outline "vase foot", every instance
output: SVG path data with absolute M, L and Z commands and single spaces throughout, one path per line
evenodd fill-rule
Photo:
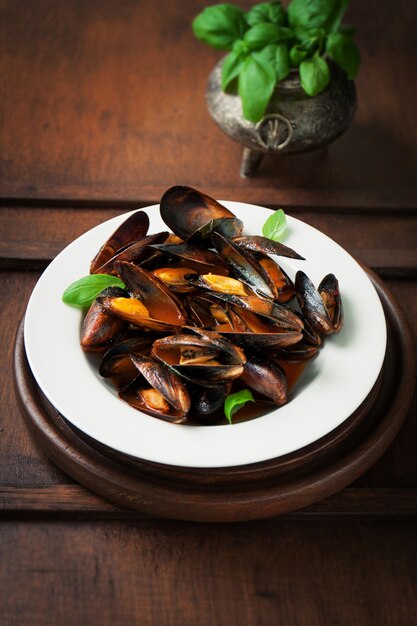
M 261 151 L 252 150 L 248 148 L 244 148 L 240 170 L 240 175 L 245 178 L 255 176 L 258 170 L 260 164 L 264 155 Z

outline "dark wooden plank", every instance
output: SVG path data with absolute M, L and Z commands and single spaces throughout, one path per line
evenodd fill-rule
M 1 274 L 0 287 L 0 344 L 2 348 L 2 357 L 0 361 L 0 376 L 2 382 L 0 386 L 0 484 L 43 484 L 65 482 L 72 482 L 48 460 L 44 454 L 39 451 L 26 429 L 16 401 L 13 383 L 13 349 L 18 320 L 22 317 L 30 294 L 36 282 L 38 275 L 26 272 Z
M 417 272 L 417 217 L 412 214 L 391 214 L 381 219 L 381 215 L 364 214 L 359 217 L 346 211 L 330 212 L 318 212 L 296 211 L 292 208 L 285 207 L 288 213 L 317 228 L 334 239 L 355 257 L 384 276 L 415 276 Z M 88 229 L 114 216 L 125 212 L 125 209 L 110 208 L 104 209 L 51 208 L 3 207 L 0 211 L 0 266 L 10 269 L 15 268 L 38 269 L 40 263 L 45 265 L 69 243 Z
M 149 516 L 137 511 L 130 510 L 110 502 L 92 493 L 80 485 L 72 484 L 24 486 L 0 486 L 0 508 L 3 516 L 14 514 L 29 516 L 36 514 L 51 515 L 64 513 L 108 519 L 149 519 Z M 293 519 L 332 518 L 343 519 L 347 518 L 406 517 L 417 517 L 417 488 L 411 488 L 366 488 L 350 487 L 322 501 L 295 512 L 282 515 L 274 519 Z
M 207 75 L 221 54 L 194 40 L 190 27 L 192 18 L 207 4 L 204 0 L 188 0 L 182 3 L 123 0 L 91 0 L 87 3 L 74 0 L 58 4 L 52 0 L 29 0 L 25 3 L 3 0 L 0 5 L 0 71 L 4 93 L 0 110 L 0 133 L 2 140 L 0 198 L 117 200 L 153 202 L 172 184 L 189 183 L 217 196 L 244 199 L 263 204 L 314 207 L 346 207 L 415 208 L 417 201 L 415 181 L 417 127 L 415 81 L 410 80 L 409 63 L 415 52 L 414 35 L 417 6 L 412 0 L 370 0 L 366 4 L 353 2 L 346 19 L 357 26 L 363 64 L 358 80 L 359 106 L 353 127 L 324 154 L 315 153 L 287 158 L 266 158 L 258 179 L 242 181 L 238 175 L 241 148 L 223 136 L 206 113 L 204 94 Z M 241 5 L 249 7 L 253 2 L 244 0 Z
M 409 523 L 374 522 L 369 524 L 320 522 L 270 522 L 217 526 L 168 522 L 84 523 L 51 521 L 47 524 L 14 521 L 1 523 L 1 547 L 0 574 L 2 587 L 1 620 L 7 626 L 37 626 L 46 622 L 54 625 L 69 624 L 73 626 L 127 624 L 181 626 L 195 624 L 202 626 L 274 626 L 280 624 L 301 624 L 305 626 L 317 626 L 386 624 L 392 626 L 414 624 L 417 607 L 417 529 Z

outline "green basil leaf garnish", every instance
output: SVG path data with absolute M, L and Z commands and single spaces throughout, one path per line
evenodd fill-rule
M 105 274 L 90 274 L 74 282 L 66 288 L 62 296 L 63 302 L 72 306 L 79 308 L 88 308 L 103 289 L 107 287 L 114 286 L 125 288 L 124 284 L 118 277 Z
M 279 209 L 271 214 L 266 221 L 263 226 L 262 231 L 263 236 L 275 241 L 279 241 L 285 231 L 286 227 L 286 217 L 285 213 L 283 209 Z
M 255 402 L 253 395 L 250 390 L 246 389 L 242 390 L 229 395 L 226 399 L 224 405 L 224 412 L 226 417 L 230 424 L 232 423 L 232 418 L 235 413 L 242 408 L 248 402 Z

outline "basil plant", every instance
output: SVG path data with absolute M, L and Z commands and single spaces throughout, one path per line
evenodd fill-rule
M 287 77 L 291 70 L 298 70 L 302 87 L 308 96 L 315 96 L 325 89 L 331 77 L 327 58 L 331 59 L 342 68 L 351 80 L 356 76 L 360 62 L 359 51 L 353 39 L 354 29 L 341 25 L 342 18 L 350 0 L 291 0 L 286 10 L 279 1 L 259 3 L 246 12 L 234 4 L 218 4 L 207 7 L 195 18 L 192 25 L 195 36 L 200 40 L 219 50 L 228 51 L 222 67 L 222 88 L 224 92 L 238 93 L 241 98 L 244 118 L 252 122 L 258 122 L 263 116 L 277 83 Z

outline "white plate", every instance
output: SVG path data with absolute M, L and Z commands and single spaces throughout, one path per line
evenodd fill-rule
M 99 225 L 78 238 L 60 253 L 48 267 L 36 285 L 27 307 L 24 334 L 26 351 L 31 369 L 43 393 L 65 418 L 83 432 L 111 448 L 138 458 L 170 465 L 204 468 L 238 466 L 267 460 L 295 451 L 323 437 L 347 419 L 366 397 L 372 388 L 382 367 L 386 346 L 386 323 L 379 297 L 365 272 L 348 253 L 328 237 L 297 219 L 289 217 L 285 243 L 306 257 L 306 261 L 279 259 L 292 278 L 298 269 L 303 269 L 317 285 L 326 273 L 332 272 L 338 277 L 345 310 L 345 323 L 341 333 L 328 339 L 318 358 L 308 365 L 287 404 L 269 414 L 247 422 L 212 427 L 173 425 L 141 413 L 120 400 L 94 369 L 79 345 L 81 314 L 78 310 L 62 303 L 61 294 L 69 284 L 88 273 L 90 261 L 100 246 L 127 216 L 126 214 Z M 265 208 L 238 202 L 223 202 L 227 207 L 243 220 L 246 234 L 261 234 L 262 225 L 271 213 Z M 150 215 L 150 233 L 166 229 L 156 205 L 143 209 Z

